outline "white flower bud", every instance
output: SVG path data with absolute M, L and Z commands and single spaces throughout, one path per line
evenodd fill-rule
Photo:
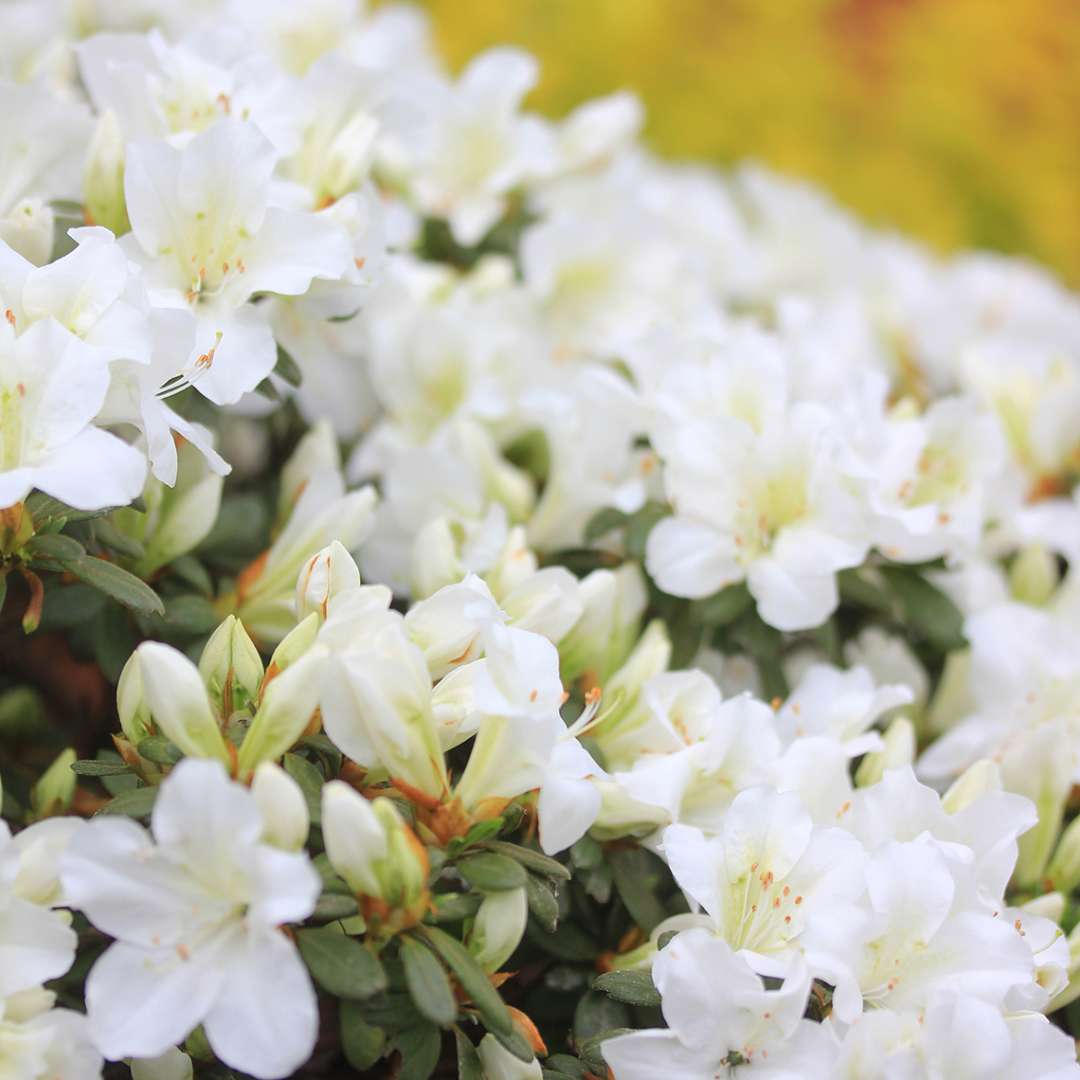
M 140 741 L 152 734 L 152 718 L 144 696 L 141 669 L 137 654 L 133 652 L 123 667 L 117 687 L 117 705 L 120 723 L 124 735 L 133 746 L 137 746 Z
M 281 640 L 271 657 L 268 671 L 275 676 L 294 663 L 310 649 L 318 635 L 321 621 L 319 615 L 313 612 L 308 615 Z
M 639 630 L 640 620 L 648 599 L 644 579 L 637 563 L 627 562 L 614 571 L 603 569 L 593 571 L 578 583 L 578 594 L 583 604 L 582 615 L 559 644 L 564 680 L 571 682 L 588 673 L 594 683 L 603 686 L 611 674 L 625 659 Z
M 942 807 L 950 814 L 959 812 L 986 794 L 1002 790 L 1002 780 L 999 766 L 990 758 L 983 758 L 973 763 L 954 781 L 942 798 Z
M 77 758 L 74 748 L 67 748 L 59 754 L 34 785 L 31 791 L 31 806 L 35 820 L 65 813 L 70 808 L 76 785 L 76 776 L 71 767 Z
M 239 776 L 245 777 L 261 763 L 278 759 L 294 745 L 304 733 L 317 709 L 322 678 L 326 666 L 327 650 L 317 646 L 307 652 L 284 672 L 271 680 L 265 688 L 258 708 L 241 745 L 238 760 Z
M 301 851 L 306 841 L 309 829 L 309 813 L 303 793 L 296 782 L 279 766 L 271 762 L 263 762 L 255 770 L 251 789 L 262 815 L 263 827 L 262 837 L 265 842 L 286 851 Z
M 90 145 L 84 175 L 84 202 L 92 223 L 109 228 L 117 237 L 129 231 L 130 225 L 127 214 L 124 186 L 125 158 L 125 143 L 115 112 L 106 108 L 99 116 Z
M 1052 884 L 1053 888 L 1065 893 L 1071 893 L 1080 882 L 1080 816 L 1072 820 L 1061 836 L 1046 872 L 1046 878 Z
M 856 784 L 861 787 L 866 787 L 878 782 L 889 769 L 911 764 L 914 760 L 916 751 L 916 738 L 914 726 L 908 718 L 899 716 L 890 723 L 884 734 L 884 747 L 880 750 L 865 754 L 856 772 Z
M 526 1063 L 504 1048 L 493 1035 L 488 1034 L 483 1037 L 478 1048 L 485 1080 L 540 1080 L 543 1074 L 539 1061 L 535 1059 Z
M 145 698 L 155 726 L 188 756 L 214 758 L 228 765 L 230 757 L 217 721 L 211 709 L 204 684 L 196 666 L 178 650 L 162 643 L 148 641 L 141 644 L 134 654 L 138 659 Z
M 257 698 L 264 673 L 261 657 L 240 621 L 230 614 L 212 634 L 203 650 L 198 666 L 212 703 L 222 717 L 227 718 L 232 712 L 246 707 Z
M 299 621 L 312 612 L 317 612 L 323 620 L 327 617 L 329 603 L 332 597 L 344 591 L 361 585 L 360 571 L 351 555 L 339 541 L 335 540 L 309 559 L 301 570 L 296 583 L 296 614 Z
M 323 786 L 321 825 L 327 855 L 334 869 L 356 893 L 380 897 L 383 890 L 374 867 L 385 859 L 389 848 L 386 832 L 369 801 L 343 781 L 333 780 Z
M 458 539 L 455 535 L 455 527 L 448 517 L 440 516 L 430 521 L 420 528 L 414 537 L 411 556 L 410 589 L 414 598 L 421 599 L 431 596 L 440 589 L 458 582 L 464 577 L 467 571 L 460 557 Z
M 1060 582 L 1060 573 L 1056 557 L 1041 544 L 1030 544 L 1022 549 L 1009 568 L 1009 586 L 1013 597 L 1021 602 L 1035 606 L 1045 605 L 1050 599 Z
M 528 908 L 525 888 L 521 887 L 487 894 L 477 912 L 466 943 L 470 953 L 489 974 L 498 971 L 514 952 L 524 933 L 528 917 Z

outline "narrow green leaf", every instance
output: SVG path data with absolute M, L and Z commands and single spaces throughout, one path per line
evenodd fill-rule
M 300 387 L 303 378 L 301 370 L 293 357 L 279 344 L 277 350 L 277 359 L 273 373 L 281 378 L 290 385 L 294 387 Z
M 321 924 L 333 922 L 356 915 L 359 909 L 357 902 L 354 897 L 340 893 L 332 892 L 324 892 L 318 900 L 311 917 L 312 921 Z
M 434 907 L 432 918 L 437 923 L 446 923 L 459 922 L 475 914 L 483 900 L 483 895 L 477 892 L 459 893 L 455 892 L 433 895 L 432 900 Z
M 105 517 L 95 521 L 93 526 L 94 536 L 98 543 L 122 555 L 135 559 L 139 559 L 145 557 L 145 547 L 139 540 L 123 532 Z
M 199 560 L 191 555 L 183 555 L 173 560 L 169 565 L 169 571 L 197 590 L 199 594 L 209 597 L 214 593 L 213 581 L 209 573 Z
M 385 1034 L 382 1029 L 367 1022 L 361 1005 L 352 1001 L 346 1000 L 341 1002 L 340 1013 L 340 1028 L 342 1049 L 347 1062 L 354 1068 L 360 1070 L 369 1069 L 381 1057 L 385 1043 Z
M 640 847 L 617 848 L 609 852 L 608 859 L 614 878 L 615 887 L 635 922 L 645 933 L 650 933 L 667 915 L 666 909 L 657 894 L 658 889 L 664 880 L 665 872 L 663 865 L 657 857 Z
M 660 1004 L 661 998 L 648 971 L 638 970 L 612 971 L 600 975 L 594 982 L 594 989 L 601 990 L 617 1001 L 636 1006 L 656 1006 Z
M 641 562 L 644 558 L 648 536 L 654 526 L 671 512 L 666 505 L 654 502 L 648 502 L 628 520 L 624 534 L 624 545 L 629 556 Z
M 129 766 L 120 761 L 113 761 L 84 759 L 75 761 L 71 767 L 72 771 L 81 776 L 96 777 L 126 774 L 130 772 Z
M 467 857 L 457 864 L 458 871 L 472 886 L 485 892 L 506 890 L 523 887 L 527 878 L 526 872 L 520 864 L 507 856 L 489 851 Z
M 124 792 L 114 798 L 94 815 L 119 815 L 140 818 L 149 816 L 153 808 L 159 789 L 155 786 L 141 786 Z
M 487 975 L 459 941 L 434 926 L 420 926 L 419 931 L 441 956 L 479 1012 L 486 1026 L 494 1033 L 510 1034 L 513 1028 L 511 1016 L 500 996 L 489 980 Z
M 920 634 L 932 646 L 943 653 L 964 647 L 963 615 L 949 597 L 917 573 L 903 567 L 886 566 L 881 568 L 881 573 L 901 605 L 906 622 Z
M 530 874 L 526 883 L 526 893 L 529 910 L 545 932 L 554 933 L 558 924 L 558 902 L 552 887 L 548 882 Z
M 403 965 L 406 985 L 419 1012 L 427 1019 L 441 1027 L 449 1027 L 457 1017 L 457 1006 L 449 980 L 438 958 L 428 946 L 413 938 L 403 937 L 400 941 L 400 955 Z
M 387 984 L 386 974 L 379 961 L 371 951 L 354 939 L 331 927 L 298 929 L 296 939 L 301 955 L 316 982 L 326 991 L 337 997 L 355 1000 L 363 1000 L 385 989 Z
M 61 534 L 39 533 L 28 540 L 23 549 L 35 559 L 51 560 L 64 565 L 70 562 L 79 560 L 85 556 L 85 550 L 82 545 L 72 537 Z
M 190 594 L 171 598 L 165 608 L 164 621 L 170 630 L 188 634 L 199 635 L 208 634 L 216 628 L 221 621 L 210 600 L 204 597 Z
M 67 569 L 77 577 L 115 599 L 123 605 L 143 614 L 163 614 L 164 606 L 157 594 L 145 583 L 134 575 L 113 564 L 91 556 L 85 556 L 66 565 Z
M 575 1040 L 580 1044 L 612 1030 L 630 1026 L 630 1015 L 626 1005 L 596 991 L 588 991 L 580 1000 L 575 1010 L 573 1028 Z
M 324 782 L 323 776 L 317 767 L 300 755 L 293 753 L 286 753 L 282 763 L 285 770 L 297 783 L 306 799 L 311 823 L 317 825 L 321 822 L 321 793 Z
M 754 601 L 744 581 L 723 588 L 713 595 L 691 602 L 690 611 L 693 619 L 710 627 L 727 625 L 749 608 Z
M 424 1024 L 405 1029 L 397 1034 L 394 1041 L 402 1057 L 402 1064 L 396 1080 L 427 1080 L 432 1074 L 437 1066 L 441 1050 L 441 1034 L 438 1028 L 430 1024 Z
M 481 846 L 490 851 L 510 857 L 523 865 L 526 869 L 555 879 L 570 880 L 571 872 L 568 867 L 554 859 L 530 848 L 508 842 L 491 840 L 484 842 Z
M 607 507 L 599 510 L 590 518 L 585 527 L 584 536 L 586 543 L 590 543 L 623 526 L 628 519 L 628 514 L 612 507 Z

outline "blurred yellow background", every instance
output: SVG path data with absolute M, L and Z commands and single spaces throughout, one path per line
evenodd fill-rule
M 545 111 L 558 114 L 586 98 L 624 87 L 638 91 L 648 109 L 647 141 L 665 156 L 731 162 L 752 157 L 784 172 L 816 180 L 874 224 L 895 226 L 944 250 L 973 245 L 1029 254 L 1059 270 L 1072 285 L 1080 285 L 1080 0 L 426 0 L 440 44 L 455 70 L 481 48 L 500 43 L 520 43 L 543 62 L 542 83 L 529 101 Z

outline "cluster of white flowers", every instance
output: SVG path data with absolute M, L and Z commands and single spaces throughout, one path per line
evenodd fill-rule
M 177 1048 L 197 1028 L 220 1061 L 258 1077 L 286 1077 L 311 1056 L 319 1027 L 316 994 L 290 930 L 313 914 L 322 886 L 305 845 L 316 813 L 329 866 L 360 900 L 367 933 L 381 941 L 419 925 L 431 907 L 429 856 L 518 803 L 529 805 L 548 856 L 582 840 L 641 844 L 666 862 L 688 907 L 606 961 L 616 971 L 651 971 L 668 1027 L 617 1034 L 602 1045 L 616 1080 L 731 1076 L 1015 1080 L 1080 1077 L 1073 1039 L 1047 1016 L 1080 997 L 1079 825 L 1068 824 L 1080 771 L 1080 569 L 1080 301 L 1035 267 L 986 254 L 942 260 L 893 235 L 865 228 L 814 190 L 751 167 L 727 175 L 658 161 L 639 144 L 640 106 L 625 93 L 587 104 L 557 124 L 521 109 L 537 65 L 517 49 L 491 49 L 453 78 L 439 64 L 418 11 L 339 0 L 201 0 L 197 3 L 2 0 L 0 16 L 0 509 L 39 491 L 83 512 L 143 502 L 141 576 L 148 578 L 210 531 L 231 464 L 248 477 L 267 467 L 259 422 L 282 396 L 311 427 L 280 474 L 279 530 L 267 556 L 238 578 L 199 662 L 155 640 L 135 649 L 117 687 L 124 762 L 158 790 L 150 830 L 120 817 L 46 819 L 0 839 L 0 1077 L 93 1079 L 107 1060 L 131 1059 L 135 1077 L 182 1077 L 192 1066 Z M 469 932 L 469 952 L 489 974 L 503 967 L 524 935 L 529 908 L 521 887 L 489 892 Z M 350 764 L 312 800 L 276 762 L 317 731 Z M 89 969 L 83 1014 L 54 1004 L 77 947 L 72 911 L 87 934 L 114 939 Z M 479 1049 L 485 1077 L 540 1076 L 487 1036 Z M 147 738 L 163 736 L 188 759 L 172 768 L 138 753 Z

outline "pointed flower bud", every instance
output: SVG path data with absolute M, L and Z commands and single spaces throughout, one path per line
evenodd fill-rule
M 470 952 L 480 965 L 489 973 L 497 972 L 509 958 L 517 947 L 524 933 L 528 917 L 528 907 L 525 889 L 521 887 L 489 893 L 484 899 L 477 913 L 466 943 Z
M 600 569 L 589 574 L 579 583 L 578 593 L 583 605 L 583 613 L 569 632 L 559 643 L 564 681 L 571 682 L 587 674 L 591 683 L 603 686 L 611 675 L 625 660 L 639 631 L 640 621 L 647 599 L 644 578 L 637 564 L 629 562 L 614 570 Z
M 66 813 L 70 809 L 76 786 L 76 776 L 71 767 L 77 758 L 74 748 L 68 748 L 61 752 L 39 779 L 31 791 L 31 806 L 35 820 Z
M 306 841 L 309 830 L 309 813 L 303 793 L 296 782 L 279 766 L 270 762 L 262 762 L 255 771 L 251 789 L 259 808 L 263 824 L 263 841 L 285 851 L 301 851 Z
M 1009 584 L 1012 595 L 1021 602 L 1035 606 L 1046 605 L 1059 584 L 1060 573 L 1056 557 L 1041 544 L 1030 544 L 1022 549 L 1009 568 Z
M 236 710 L 247 708 L 257 697 L 263 676 L 262 660 L 241 622 L 233 615 L 229 615 L 212 634 L 203 650 L 198 667 L 213 705 L 220 716 L 227 718 Z
M 124 139 L 115 112 L 107 108 L 100 115 L 90 143 L 84 175 L 84 198 L 87 212 L 93 223 L 103 226 L 119 237 L 130 230 L 124 190 L 125 154 Z
M 889 769 L 912 764 L 916 750 L 916 739 L 914 726 L 908 718 L 901 716 L 892 721 L 884 734 L 884 745 L 882 749 L 865 755 L 856 772 L 856 784 L 861 787 L 866 787 L 878 782 Z
M 261 763 L 278 759 L 299 740 L 308 727 L 317 708 L 322 678 L 326 663 L 327 651 L 317 645 L 267 685 L 257 711 L 240 747 L 238 762 L 239 775 L 244 778 Z
M 230 759 L 217 719 L 213 714 L 205 687 L 197 667 L 177 649 L 158 642 L 146 641 L 139 646 L 134 655 L 138 658 L 145 699 L 155 726 L 188 756 L 214 758 L 228 765 Z
M 142 674 L 138 653 L 133 653 L 126 662 L 117 685 L 117 705 L 120 723 L 124 736 L 133 746 L 137 746 L 140 741 L 152 734 L 152 720 L 149 707 L 144 697 Z
M 324 621 L 327 616 L 329 603 L 332 597 L 344 591 L 361 585 L 361 576 L 355 561 L 344 546 L 335 539 L 326 547 L 310 558 L 301 570 L 296 584 L 296 613 L 298 621 L 315 611 Z

